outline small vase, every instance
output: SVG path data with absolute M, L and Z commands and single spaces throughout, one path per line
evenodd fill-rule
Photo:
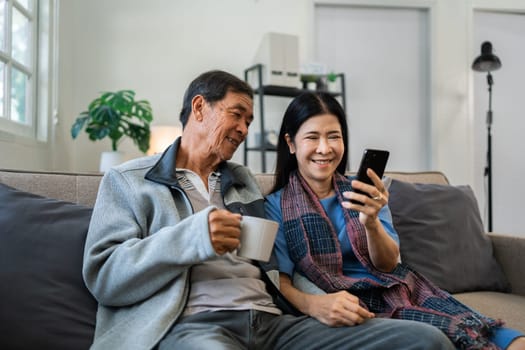
M 317 83 L 315 82 L 307 82 L 306 86 L 308 90 L 316 91 L 317 89 Z
M 107 171 L 112 167 L 120 164 L 124 162 L 125 158 L 124 159 L 124 154 L 123 152 L 115 151 L 108 151 L 106 152 L 102 152 L 100 160 L 100 166 L 99 170 L 101 173 L 105 173 Z
M 327 84 L 327 91 L 333 93 L 339 92 L 338 91 L 338 83 L 335 81 L 328 81 Z

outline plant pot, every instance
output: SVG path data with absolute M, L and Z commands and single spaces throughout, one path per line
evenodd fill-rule
M 105 173 L 107 171 L 112 167 L 120 164 L 124 162 L 125 160 L 124 154 L 123 152 L 115 151 L 108 151 L 106 152 L 102 152 L 100 160 L 100 165 L 99 170 L 101 173 Z
M 338 92 L 339 88 L 339 84 L 335 81 L 328 81 L 327 84 L 327 91 L 333 93 L 334 93 Z
M 317 83 L 315 82 L 307 82 L 306 87 L 308 90 L 315 91 L 317 90 Z

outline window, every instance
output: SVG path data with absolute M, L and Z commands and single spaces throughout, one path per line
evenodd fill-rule
M 46 55 L 50 52 L 50 23 L 51 18 L 50 14 L 51 0 L 0 0 L 0 130 L 12 134 L 41 139 L 47 139 L 47 132 L 38 129 L 46 125 L 37 119 L 37 115 L 47 119 L 48 114 L 44 111 L 37 113 L 38 105 L 49 105 L 39 100 L 39 96 L 49 98 L 47 89 L 41 92 L 42 81 L 49 81 L 48 74 L 50 69 L 45 65 L 50 61 Z

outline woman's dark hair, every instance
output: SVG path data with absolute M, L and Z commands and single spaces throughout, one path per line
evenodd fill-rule
M 337 100 L 328 93 L 318 92 L 305 92 L 293 99 L 285 112 L 282 123 L 278 139 L 275 183 L 272 192 L 274 192 L 284 187 L 288 183 L 289 179 L 290 173 L 298 168 L 298 164 L 295 154 L 290 153 L 285 137 L 287 133 L 293 142 L 298 131 L 302 124 L 310 118 L 316 116 L 323 114 L 331 114 L 337 117 L 341 128 L 344 146 L 344 153 L 341 161 L 336 170 L 343 175 L 346 171 L 348 146 L 348 132 L 345 112 Z
M 212 103 L 222 100 L 224 98 L 228 91 L 245 94 L 253 99 L 253 89 L 244 81 L 229 73 L 218 70 L 213 70 L 201 74 L 191 82 L 185 93 L 183 101 L 183 106 L 180 113 L 180 120 L 184 129 L 192 108 L 192 100 L 197 95 L 202 95 L 207 102 Z

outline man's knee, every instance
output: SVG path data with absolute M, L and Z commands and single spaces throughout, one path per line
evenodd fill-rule
M 400 327 L 402 332 L 406 334 L 408 340 L 409 338 L 413 344 L 413 349 L 438 350 L 451 350 L 456 349 L 455 347 L 448 337 L 438 328 L 425 323 L 413 321 L 400 321 Z

